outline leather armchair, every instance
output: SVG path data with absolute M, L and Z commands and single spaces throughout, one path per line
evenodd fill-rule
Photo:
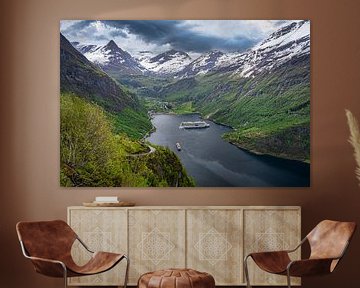
M 129 260 L 125 254 L 121 254 L 106 252 L 95 252 L 91 251 L 66 222 L 58 219 L 53 221 L 27 222 L 21 222 L 17 223 L 16 228 L 21 247 L 23 254 L 26 258 L 31 260 L 36 272 L 47 276 L 64 278 L 64 286 L 67 287 L 67 277 L 75 277 L 91 275 L 101 273 L 109 270 L 116 266 L 121 260 L 125 259 L 127 263 L 125 275 L 124 288 L 126 288 L 128 276 Z M 91 255 L 90 259 L 84 266 L 78 266 L 74 261 L 71 255 L 71 247 L 75 241 L 79 241 Z
M 317 225 L 301 242 L 298 246 L 291 250 L 262 252 L 251 253 L 244 258 L 244 269 L 247 287 L 251 287 L 249 277 L 247 262 L 249 258 L 252 258 L 259 268 L 267 272 L 280 275 L 286 275 L 287 279 L 288 287 L 291 288 L 291 276 L 298 277 L 321 275 L 332 273 L 345 253 L 356 228 L 356 223 L 352 222 L 341 222 L 328 220 L 324 220 Z M 291 260 L 289 254 L 295 251 L 303 245 L 308 240 L 311 249 L 311 253 L 309 259 Z

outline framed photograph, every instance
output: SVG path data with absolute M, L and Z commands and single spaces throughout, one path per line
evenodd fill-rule
M 67 187 L 310 187 L 310 20 L 61 20 L 60 25 L 60 185 Z

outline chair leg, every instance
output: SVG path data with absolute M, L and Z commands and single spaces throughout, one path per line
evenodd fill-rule
M 126 270 L 125 275 L 124 284 L 123 288 L 127 288 L 128 277 L 129 271 L 129 267 L 130 261 L 128 257 L 126 256 L 123 257 L 126 259 Z
M 287 269 L 287 280 L 288 288 L 291 288 L 291 281 L 289 269 Z
M 248 269 L 247 260 L 248 259 L 250 255 L 247 255 L 244 259 L 244 270 L 245 276 L 247 287 L 247 288 L 251 288 L 249 277 Z
M 64 274 L 63 272 L 64 278 L 64 288 L 67 288 L 68 287 L 67 282 L 67 271 L 66 266 L 62 264 L 63 270 L 64 268 Z

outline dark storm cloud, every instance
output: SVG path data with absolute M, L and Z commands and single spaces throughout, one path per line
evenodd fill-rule
M 168 42 L 176 49 L 195 52 L 206 52 L 210 50 L 219 50 L 228 51 L 243 50 L 248 48 L 254 44 L 252 40 L 244 38 L 223 38 L 212 36 L 200 35 L 197 33 L 190 31 L 185 30 L 183 31 L 178 31 L 176 35 L 167 37 Z
M 130 34 L 134 34 L 145 42 L 160 45 L 170 44 L 173 49 L 189 52 L 196 52 L 201 53 L 211 50 L 234 51 L 244 50 L 250 47 L 254 44 L 253 40 L 244 37 L 222 38 L 221 37 L 205 35 L 198 32 L 189 30 L 189 26 L 185 27 L 182 26 L 183 21 L 177 20 L 106 20 L 101 22 L 108 26 L 116 28 L 119 30 L 113 31 L 109 34 L 113 37 L 119 36 L 126 37 L 126 33 L 122 32 L 125 30 Z M 93 21 L 82 21 L 74 24 L 64 30 L 65 34 L 73 36 L 84 36 L 90 39 L 94 37 L 91 30 L 86 30 L 85 28 L 90 26 Z
M 111 37 L 119 37 L 119 36 L 124 38 L 128 38 L 128 35 L 122 31 L 120 30 L 115 30 L 117 31 L 112 31 L 109 33 Z
M 96 36 L 92 36 L 92 39 L 100 41 L 103 40 L 107 41 L 110 39 L 104 35 L 94 35 Z
M 177 28 L 181 23 L 181 21 L 175 20 L 114 20 L 106 20 L 101 22 L 105 24 L 117 28 L 122 29 L 126 28 L 129 32 L 129 33 L 137 35 L 141 38 L 146 42 L 167 43 L 165 39 L 175 32 L 179 29 Z
M 170 44 L 174 49 L 178 50 L 196 52 L 202 53 L 211 50 L 223 50 L 227 51 L 242 50 L 246 49 L 253 45 L 255 41 L 245 38 L 232 38 L 228 39 L 212 36 L 206 36 L 194 31 L 188 30 L 181 26 L 182 21 L 176 20 L 150 20 L 152 21 L 140 20 L 114 21 L 107 20 L 109 21 L 102 21 L 107 25 L 121 29 L 125 28 L 131 33 L 136 35 L 146 42 L 149 43 L 155 43 L 159 45 Z
M 62 31 L 61 31 L 62 33 L 67 35 L 76 36 L 84 29 L 88 27 L 91 23 L 96 22 L 92 20 L 82 20 L 84 21 L 80 21 L 73 24 Z

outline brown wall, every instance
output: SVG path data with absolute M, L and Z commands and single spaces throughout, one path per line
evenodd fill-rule
M 302 205 L 303 234 L 319 221 L 326 218 L 344 220 L 354 220 L 360 223 L 360 190 L 354 175 L 355 164 L 350 146 L 347 141 L 348 131 L 343 108 L 350 108 L 360 119 L 360 36 L 359 0 L 337 0 L 251 0 L 247 1 L 237 0 L 152 0 L 97 0 L 3 0 L 1 5 L 0 64 L 0 128 L 1 136 L 0 193 L 1 197 L 0 244 L 0 287 L 62 287 L 62 281 L 42 277 L 33 273 L 31 265 L 22 258 L 15 232 L 15 223 L 20 220 L 31 220 L 61 218 L 66 219 L 66 206 L 79 204 L 92 199 L 96 195 L 119 195 L 121 199 L 134 201 L 140 205 Z M 60 19 L 311 19 L 312 57 L 311 133 L 312 143 L 311 188 L 299 189 L 242 189 L 65 189 L 59 187 L 59 23 Z M 357 261 L 360 257 L 360 235 L 356 235 L 349 251 L 336 273 L 328 277 L 303 280 L 303 287 L 344 287 L 358 287 L 357 279 L 359 268 Z

